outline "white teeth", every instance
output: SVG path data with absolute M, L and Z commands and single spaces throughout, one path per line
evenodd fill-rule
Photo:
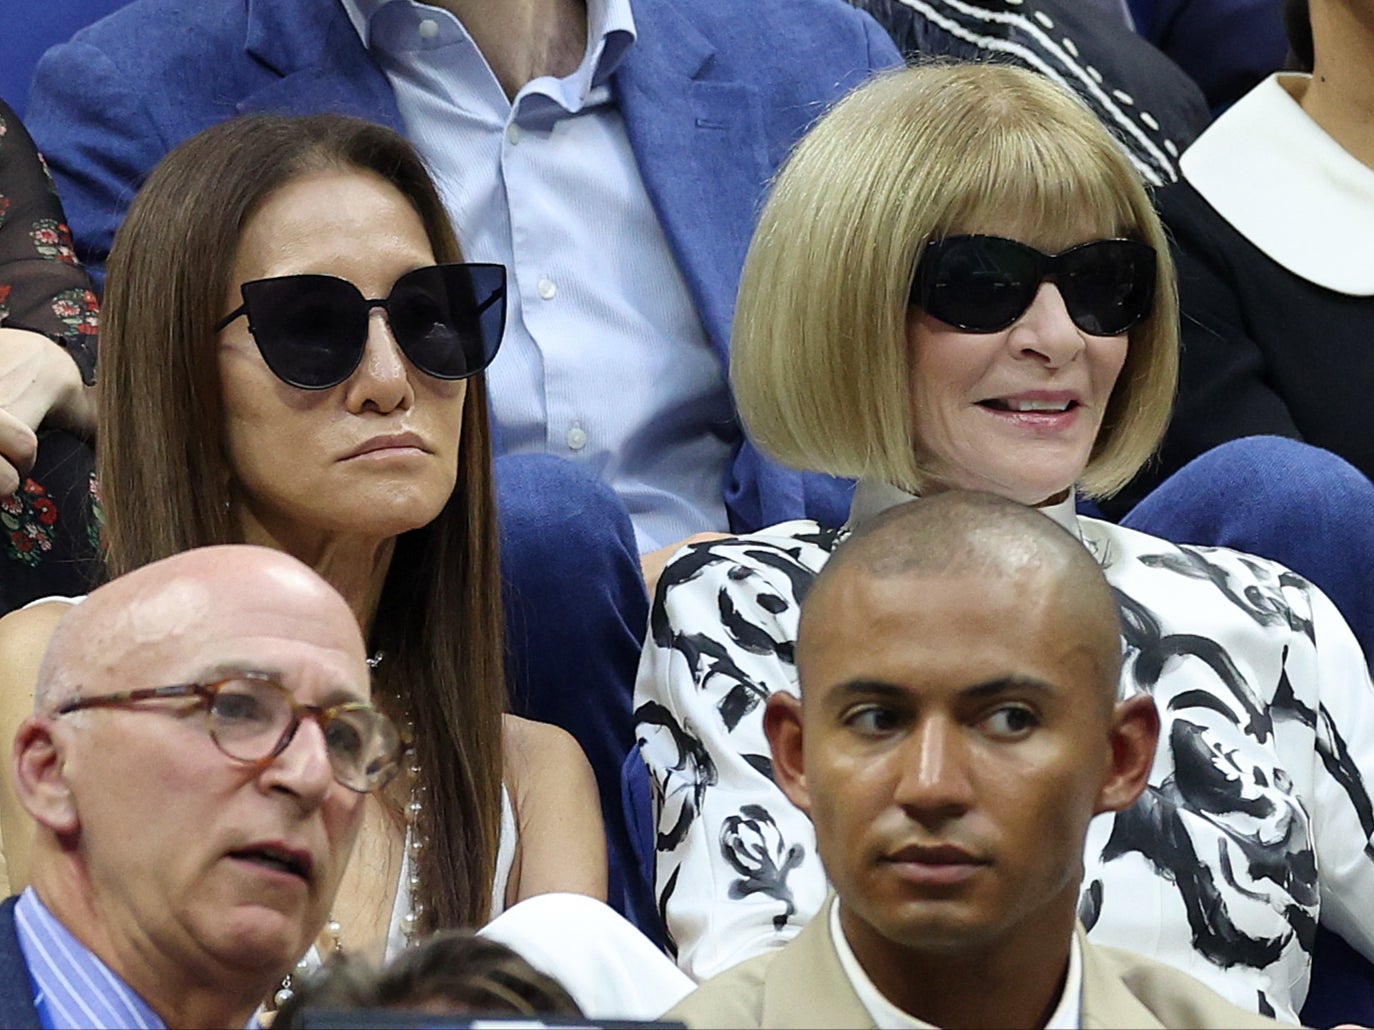
M 1065 412 L 1069 406 L 1069 401 L 1023 400 L 1011 399 L 1005 402 L 1009 410 L 1019 412 Z

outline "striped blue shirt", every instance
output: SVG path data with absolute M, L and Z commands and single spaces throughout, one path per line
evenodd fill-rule
M 411 0 L 338 0 L 391 84 L 407 133 L 432 171 L 469 259 L 504 263 L 510 275 L 506 332 L 500 353 L 488 372 L 497 454 L 543 452 L 570 459 L 606 481 L 626 504 L 642 552 L 668 545 L 696 532 L 729 529 L 722 484 L 741 434 L 725 378 L 644 186 L 609 79 L 637 36 L 629 0 L 587 0 L 588 40 L 582 63 L 566 78 L 537 77 L 509 99 L 462 23 L 446 10 Z
M 31 886 L 24 890 L 14 909 L 18 942 L 35 989 L 34 1003 L 44 1028 L 70 1028 L 74 1030 L 101 1030 L 105 1028 L 129 1028 L 133 1030 L 164 1030 L 165 1024 L 143 999 L 66 928 L 44 905 Z

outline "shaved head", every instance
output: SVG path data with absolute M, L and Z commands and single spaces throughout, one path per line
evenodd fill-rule
M 1062 629 L 1093 656 L 1106 702 L 1115 701 L 1120 671 L 1120 626 L 1116 602 L 1097 562 L 1077 538 L 1036 509 L 991 493 L 950 490 L 888 509 L 856 529 L 835 552 L 812 585 L 803 606 L 798 647 L 805 648 L 808 623 L 828 618 L 829 595 L 838 583 L 854 578 L 932 580 L 971 576 L 986 580 L 990 594 L 1013 584 L 1035 582 L 1037 590 L 1050 591 L 1063 616 Z M 929 593 L 929 604 L 939 605 L 938 591 Z M 1009 603 L 1009 615 L 1014 615 L 1015 597 Z
M 196 638 L 205 638 L 224 608 L 251 606 L 257 598 L 280 599 L 288 622 L 292 611 L 326 614 L 326 621 L 340 629 L 340 647 L 364 655 L 355 620 L 341 596 L 305 564 L 278 550 L 248 545 L 220 545 L 186 551 L 142 567 L 103 585 L 62 617 L 50 641 L 41 666 L 35 692 L 35 712 L 48 712 L 81 692 L 114 690 L 113 683 L 123 684 L 134 668 L 161 668 L 160 681 L 177 674 L 169 652 L 176 651 L 182 659 L 197 652 Z M 161 652 L 168 652 L 167 660 L 158 660 Z
M 313 570 L 283 552 L 243 544 L 186 551 L 119 576 L 62 614 L 39 669 L 34 711 L 16 731 L 12 759 L 17 795 L 34 824 L 30 883 L 49 910 L 157 1011 L 167 1025 L 244 1025 L 254 1008 L 315 939 L 327 917 L 363 816 L 363 795 L 341 780 L 330 726 L 342 708 L 358 712 L 371 698 L 370 674 L 358 621 L 342 597 Z
M 1036 509 L 991 494 L 949 491 L 890 509 L 862 526 L 836 550 L 803 602 L 796 657 L 801 697 L 779 689 L 768 698 L 765 717 L 776 783 L 814 822 L 817 851 L 839 899 L 838 919 L 854 955 L 889 1001 L 932 1025 L 1023 1025 L 1046 1007 L 1067 962 L 1079 896 L 1085 836 L 1093 816 L 1132 805 L 1147 783 L 1160 723 L 1152 696 L 1139 694 L 1118 702 L 1121 655 L 1118 609 L 1101 569 L 1081 541 Z M 1010 968 L 1034 953 L 1041 968 L 1022 984 L 1041 994 L 1009 993 L 1027 1012 L 992 1017 L 956 985 L 981 984 L 990 965 Z

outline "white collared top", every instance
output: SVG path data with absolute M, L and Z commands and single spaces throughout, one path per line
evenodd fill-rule
M 1374 170 L 1360 162 L 1326 133 L 1299 105 L 1310 76 L 1288 72 L 1271 76 L 1229 108 L 1184 152 L 1180 163 L 1184 177 L 1220 215 L 1270 259 L 1309 282 L 1351 296 L 1374 296 Z

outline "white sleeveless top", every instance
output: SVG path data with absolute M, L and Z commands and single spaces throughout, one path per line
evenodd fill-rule
M 501 808 L 500 831 L 492 890 L 490 918 L 494 918 L 505 910 L 505 899 L 517 849 L 519 830 L 509 792 L 503 782 L 501 790 Z M 406 935 L 402 924 L 411 904 L 409 886 L 411 870 L 409 841 L 410 833 L 408 829 L 397 891 L 390 919 L 384 957 L 388 962 L 406 949 Z M 313 946 L 307 958 L 316 954 Z
M 490 916 L 494 918 L 505 910 L 505 898 L 518 844 L 519 830 L 509 792 L 503 782 L 501 792 L 501 815 L 499 843 L 492 889 L 491 911 Z M 408 830 L 394 903 L 390 918 L 383 960 L 389 962 L 407 949 L 407 939 L 404 927 L 404 918 L 412 906 L 409 887 L 411 868 Z M 313 945 L 297 965 L 295 975 L 312 971 L 322 965 L 317 946 Z

